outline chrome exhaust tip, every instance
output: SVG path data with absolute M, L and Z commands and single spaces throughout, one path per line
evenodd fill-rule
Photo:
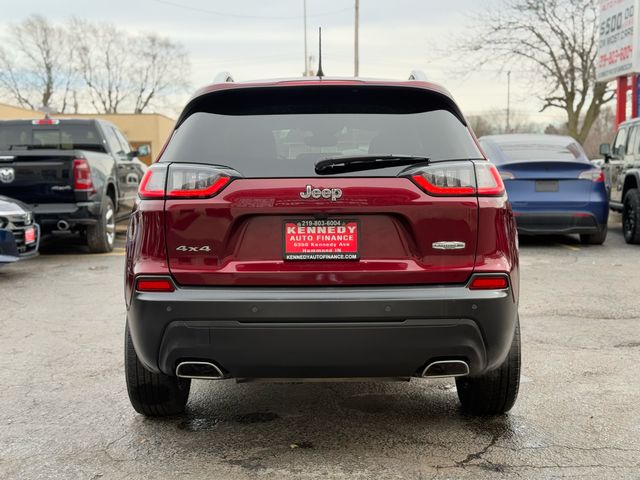
M 176 376 L 180 378 L 197 379 L 205 379 L 212 380 L 225 378 L 225 375 L 219 367 L 213 363 L 200 361 L 186 361 L 178 364 L 176 368 Z
M 66 231 L 69 230 L 70 226 L 70 225 L 67 221 L 63 220 L 59 220 L 56 225 L 58 230 L 62 231 Z
M 444 360 L 433 362 L 427 365 L 422 372 L 421 377 L 426 378 L 436 378 L 455 377 L 468 375 L 470 371 L 468 364 L 464 361 L 460 360 Z

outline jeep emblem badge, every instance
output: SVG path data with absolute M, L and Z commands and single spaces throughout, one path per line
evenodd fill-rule
M 5 183 L 12 183 L 15 179 L 15 170 L 12 168 L 1 168 L 0 171 L 0 182 Z
M 336 201 L 342 197 L 342 190 L 339 188 L 315 188 L 310 185 L 306 185 L 306 189 L 304 192 L 300 192 L 299 194 L 301 198 L 306 199 L 312 198 L 313 199 L 329 199 L 332 201 Z

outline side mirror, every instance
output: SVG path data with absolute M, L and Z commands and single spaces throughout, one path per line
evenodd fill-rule
M 146 144 L 137 147 L 136 154 L 136 156 L 146 156 L 150 154 L 150 145 Z
M 604 161 L 604 163 L 608 163 L 611 157 L 611 149 L 610 144 L 606 143 L 602 143 L 599 147 L 599 152 L 601 156 L 602 154 Z

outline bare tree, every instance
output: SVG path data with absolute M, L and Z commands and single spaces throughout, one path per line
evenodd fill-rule
M 142 113 L 153 104 L 160 97 L 182 92 L 189 86 L 187 81 L 190 71 L 190 66 L 188 55 L 183 46 L 155 34 L 145 34 L 135 42 L 138 46 L 135 52 L 135 61 L 133 65 L 131 78 L 135 113 Z
M 50 24 L 45 18 L 39 15 L 32 15 L 19 24 L 11 25 L 0 44 L 0 91 L 23 107 L 32 109 L 43 108 L 58 110 L 64 112 L 67 108 L 74 89 L 75 73 L 71 59 L 71 50 L 64 31 L 61 27 Z
M 131 69 L 131 57 L 126 33 L 111 25 L 93 23 L 75 18 L 70 22 L 70 31 L 81 32 L 77 37 L 76 49 L 78 61 L 78 68 L 90 102 L 98 113 L 117 113 L 130 93 L 128 87 L 128 73 Z
M 474 21 L 473 35 L 466 34 L 465 39 L 460 41 L 458 48 L 465 55 L 484 65 L 497 62 L 503 67 L 513 68 L 519 66 L 530 71 L 540 86 L 537 93 L 543 102 L 542 111 L 548 108 L 559 108 L 566 112 L 568 134 L 580 141 L 584 142 L 603 105 L 613 98 L 613 92 L 607 89 L 607 84 L 595 82 L 595 69 L 597 50 L 597 0 L 502 0 L 499 4 L 478 14 Z
M 182 45 L 175 43 L 168 39 L 154 34 L 132 35 L 111 25 L 105 24 L 94 24 L 78 19 L 73 19 L 70 27 L 71 31 L 83 31 L 77 45 L 78 69 L 83 82 L 86 87 L 86 94 L 92 106 L 98 113 L 117 113 L 125 111 L 140 113 L 155 105 L 158 100 L 182 91 L 186 88 L 190 70 L 190 64 L 187 52 Z

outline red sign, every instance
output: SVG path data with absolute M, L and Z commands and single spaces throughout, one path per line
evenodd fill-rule
M 359 222 L 354 220 L 325 219 L 327 220 L 293 220 L 284 222 L 284 260 L 324 260 L 328 261 L 335 260 L 359 260 L 358 244 Z
M 28 244 L 34 243 L 36 240 L 36 231 L 34 227 L 31 227 L 26 229 L 24 234 L 25 238 L 25 243 Z

